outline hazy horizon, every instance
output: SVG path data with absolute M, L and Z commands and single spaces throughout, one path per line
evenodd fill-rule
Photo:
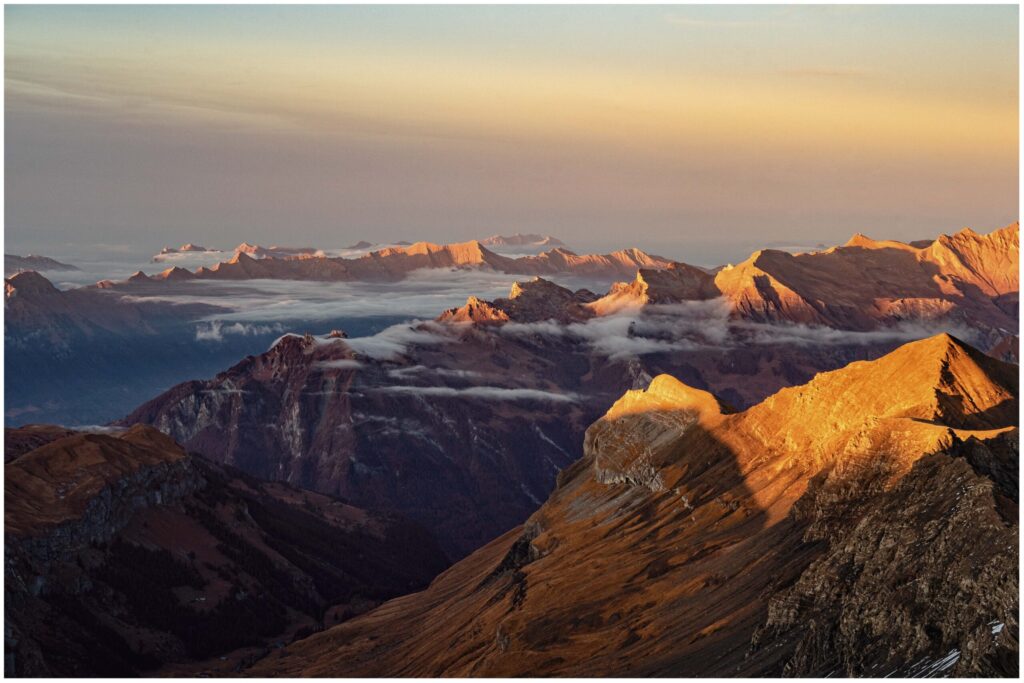
M 6 15 L 6 250 L 63 257 L 107 247 L 141 253 L 189 241 L 229 248 L 243 241 L 334 248 L 360 240 L 461 241 L 497 233 L 534 232 L 556 235 L 581 252 L 633 247 L 706 266 L 740 258 L 759 246 L 841 244 L 856 232 L 909 241 L 969 227 L 984 233 L 1018 219 L 1017 7 L 1013 6 L 417 7 L 8 6 Z

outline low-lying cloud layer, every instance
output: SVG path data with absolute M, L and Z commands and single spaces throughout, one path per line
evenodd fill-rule
M 892 326 L 869 331 L 853 331 L 791 323 L 761 323 L 730 319 L 730 311 L 727 301 L 720 299 L 649 306 L 642 309 L 625 310 L 617 314 L 566 325 L 551 321 L 531 323 L 509 323 L 499 328 L 501 334 L 514 336 L 533 335 L 566 338 L 586 345 L 595 353 L 616 360 L 656 353 L 705 349 L 723 350 L 752 345 L 827 346 L 850 345 L 866 345 L 915 340 L 946 332 L 970 342 L 977 334 L 965 325 L 951 321 L 904 321 Z
M 267 335 L 284 331 L 284 327 L 280 324 L 263 325 L 243 323 L 238 322 L 227 324 L 220 320 L 215 320 L 198 324 L 196 329 L 195 336 L 196 341 L 209 341 L 218 342 L 223 341 L 226 335 L 243 335 L 248 336 Z
M 161 283 L 153 289 L 131 293 L 135 301 L 161 301 L 177 303 L 200 303 L 228 308 L 226 312 L 217 314 L 216 319 L 227 322 L 284 323 L 328 321 L 348 318 L 397 317 L 432 319 L 447 309 L 463 305 L 469 293 L 489 300 L 507 296 L 513 283 L 518 280 L 528 280 L 530 276 L 505 274 L 494 271 L 467 269 L 422 269 L 412 272 L 402 281 L 379 283 L 357 282 L 325 282 L 264 279 L 237 281 L 195 280 Z M 611 283 L 604 279 L 552 276 L 550 280 L 572 289 L 586 288 L 604 292 Z
M 395 360 L 405 353 L 410 345 L 438 345 L 452 340 L 451 331 L 447 326 L 428 321 L 419 323 L 415 326 L 411 324 L 401 324 L 392 326 L 375 335 L 345 340 L 348 345 L 359 354 L 375 360 Z
M 790 323 L 761 323 L 730 319 L 728 305 L 723 298 L 714 300 L 649 306 L 576 323 L 564 324 L 551 320 L 528 323 L 513 322 L 487 329 L 488 333 L 511 337 L 539 336 L 567 340 L 610 360 L 625 360 L 650 354 L 707 350 L 722 351 L 750 346 L 816 346 L 865 345 L 906 342 L 946 332 L 970 342 L 975 341 L 976 333 L 964 325 L 950 321 L 904 321 L 892 326 L 870 331 L 853 331 Z M 361 356 L 376 361 L 395 361 L 407 354 L 411 346 L 436 346 L 457 341 L 462 325 L 444 324 L 433 321 L 412 320 L 406 323 L 393 325 L 374 335 L 345 339 L 344 343 Z M 413 366 L 388 370 L 388 374 L 397 379 L 424 377 L 475 379 L 480 374 L 470 370 Z M 205 334 L 241 333 L 248 328 L 223 326 Z M 323 343 L 335 340 L 316 338 Z
M 336 359 L 338 360 L 320 361 L 315 363 L 313 367 L 324 369 L 357 369 L 363 366 L 363 364 L 356 360 L 352 359 Z
M 436 397 L 455 398 L 472 398 L 501 401 L 530 400 L 534 401 L 571 402 L 578 400 L 578 396 L 573 393 L 557 393 L 533 389 L 517 388 L 508 388 L 489 386 L 482 386 L 463 388 L 442 387 L 434 386 L 428 387 L 398 385 L 377 388 L 372 391 L 381 393 L 410 394 Z
M 482 377 L 482 373 L 469 370 L 438 368 L 431 368 L 421 365 L 411 366 L 391 369 L 386 372 L 391 378 L 401 379 L 428 376 L 462 379 L 474 379 Z

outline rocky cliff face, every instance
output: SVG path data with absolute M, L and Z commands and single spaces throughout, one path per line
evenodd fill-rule
M 471 295 L 464 306 L 446 311 L 437 319 L 441 322 L 503 323 L 512 321 L 522 323 L 553 321 L 562 324 L 587 320 L 594 315 L 587 306 L 597 299 L 596 295 L 585 289 L 572 291 L 538 276 L 528 282 L 514 282 L 508 296 L 491 301 L 485 301 Z
M 820 481 L 798 503 L 794 515 L 809 526 L 804 540 L 826 542 L 828 549 L 805 570 L 793 585 L 770 597 L 767 618 L 752 640 L 752 658 L 762 648 L 777 647 L 780 642 L 792 650 L 780 672 L 787 676 L 822 675 L 859 676 L 905 675 L 1013 676 L 1017 673 L 1018 629 L 1017 549 L 1012 534 L 1016 525 L 1019 437 L 1013 432 L 982 440 L 972 436 L 918 460 L 901 480 L 883 489 L 869 469 Z
M 219 666 L 228 671 L 275 639 L 289 640 L 300 628 L 309 632 L 363 611 L 384 599 L 421 587 L 447 563 L 434 542 L 422 529 L 398 519 L 361 510 L 329 498 L 278 484 L 271 485 L 187 455 L 168 437 L 150 428 L 138 426 L 119 434 L 70 434 L 19 455 L 5 465 L 5 669 L 7 676 L 69 676 L 128 675 L 162 670 L 168 673 L 198 672 Z
M 1002 301 L 1019 290 L 1019 226 L 1015 224 L 983 236 L 968 229 L 951 236 L 944 235 L 926 246 L 873 240 L 857 235 L 847 245 L 818 252 L 795 255 L 775 250 L 761 250 L 739 265 L 726 267 L 715 275 L 714 285 L 740 315 L 755 320 L 780 320 L 825 325 L 842 329 L 869 329 L 896 321 L 950 318 L 1003 334 L 1015 331 L 1017 318 Z
M 587 431 L 584 457 L 560 474 L 558 487 L 527 523 L 456 564 L 422 593 L 400 598 L 351 622 L 296 643 L 249 671 L 259 675 L 651 675 L 698 676 L 947 674 L 1011 676 L 1017 674 L 1017 368 L 985 357 L 954 338 L 942 336 L 908 344 L 879 360 L 824 374 L 738 413 L 711 396 L 668 377 L 657 377 L 647 391 L 630 391 Z M 427 632 L 411 625 L 436 624 Z
M 533 346 L 492 334 L 479 327 L 429 325 L 399 328 L 372 342 L 334 338 L 285 336 L 262 356 L 251 357 L 208 382 L 184 383 L 139 408 L 123 421 L 148 423 L 167 433 L 191 449 L 264 478 L 281 480 L 341 496 L 355 503 L 400 511 L 430 528 L 453 556 L 460 556 L 522 521 L 547 495 L 559 470 L 577 457 L 580 445 L 572 443 L 598 411 L 576 394 L 587 365 L 563 345 L 553 345 L 547 356 L 536 354 Z

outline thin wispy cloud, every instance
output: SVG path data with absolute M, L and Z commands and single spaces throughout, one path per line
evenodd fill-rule
M 196 341 L 223 342 L 226 336 L 234 335 L 241 336 L 259 336 L 282 332 L 284 328 L 279 324 L 264 325 L 239 323 L 239 322 L 227 324 L 220 320 L 215 320 L 210 322 L 197 325 L 195 336 Z
M 869 70 L 852 67 L 805 67 L 801 68 L 784 69 L 777 71 L 781 76 L 804 79 L 848 81 L 868 80 L 877 77 L 876 73 Z
M 376 388 L 372 390 L 379 393 L 388 393 L 447 398 L 472 398 L 499 401 L 543 401 L 561 403 L 577 401 L 579 397 L 573 393 L 560 393 L 531 389 L 482 386 L 463 388 L 441 387 L 428 387 L 398 385 Z
M 725 19 L 703 18 L 674 14 L 670 14 L 665 16 L 665 21 L 670 24 L 681 27 L 706 29 L 711 28 L 733 29 L 740 28 L 753 28 L 769 26 L 776 26 L 787 22 L 777 18 L 737 19 Z
M 337 359 L 335 360 L 321 361 L 314 363 L 314 368 L 327 369 L 357 369 L 363 367 L 362 363 L 353 359 Z

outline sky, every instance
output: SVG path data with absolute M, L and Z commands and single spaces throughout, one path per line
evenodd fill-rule
M 460 241 L 497 233 L 536 232 L 557 235 L 581 253 L 635 246 L 702 265 L 738 260 L 757 247 L 843 243 L 856 231 L 880 238 L 920 239 L 970 226 L 984 233 L 1018 218 L 1018 23 L 1016 6 L 20 6 L 5 8 L 5 249 L 65 256 L 91 249 L 150 251 L 186 242 L 227 248 L 243 241 L 330 248 L 364 240 Z

